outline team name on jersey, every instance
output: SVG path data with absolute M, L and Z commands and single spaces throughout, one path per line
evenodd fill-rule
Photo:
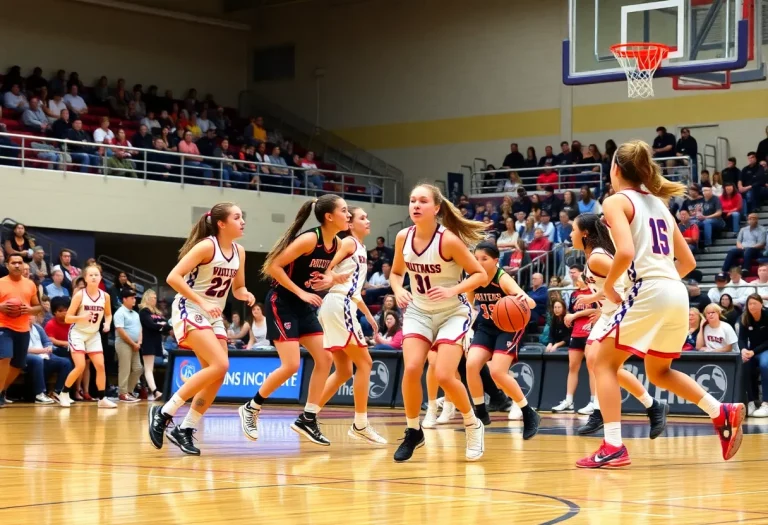
M 409 271 L 416 273 L 427 274 L 437 274 L 442 272 L 441 264 L 427 264 L 406 262 L 406 265 Z
M 104 311 L 104 307 L 103 306 L 93 305 L 82 305 L 84 311 L 90 311 L 99 312 Z
M 234 268 L 213 267 L 213 275 L 228 278 L 233 278 L 237 275 L 238 269 Z
M 362 255 L 358 255 L 357 258 L 357 263 L 359 264 L 366 265 L 367 263 L 367 257 Z
M 706 337 L 708 342 L 714 343 L 722 345 L 726 342 L 725 341 L 724 337 L 718 337 L 711 335 L 707 335 Z
M 475 301 L 492 302 L 496 302 L 501 299 L 502 295 L 501 293 L 475 293 Z
M 310 268 L 314 268 L 327 269 L 330 264 L 331 260 L 325 259 L 312 259 L 310 262 L 309 266 Z

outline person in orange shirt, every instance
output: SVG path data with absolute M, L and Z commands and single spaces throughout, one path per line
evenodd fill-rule
M 30 337 L 29 332 L 29 316 L 34 316 L 42 310 L 34 282 L 22 276 L 24 261 L 20 254 L 13 254 L 8 257 L 7 264 L 9 275 L 0 279 L 0 385 L 11 384 L 25 366 Z M 5 391 L 0 393 L 0 407 L 5 406 Z

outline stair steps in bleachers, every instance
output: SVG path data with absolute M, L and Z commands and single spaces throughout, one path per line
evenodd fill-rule
M 708 253 L 700 253 L 695 256 L 697 263 L 697 269 L 701 271 L 703 275 L 703 280 L 702 284 L 714 284 L 714 276 L 722 270 L 722 265 L 727 252 L 731 249 L 736 247 L 736 240 L 737 234 L 732 232 L 725 232 L 720 237 L 715 239 L 713 246 L 710 247 Z M 759 220 L 759 224 L 764 227 L 768 227 L 768 211 L 758 211 Z M 746 225 L 746 222 L 742 222 L 742 227 Z

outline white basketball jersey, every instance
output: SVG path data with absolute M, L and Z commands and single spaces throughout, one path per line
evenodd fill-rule
M 640 279 L 653 278 L 666 278 L 680 281 L 680 277 L 674 263 L 674 249 L 673 238 L 676 221 L 662 200 L 644 191 L 636 190 L 623 190 L 619 192 L 630 200 L 634 208 L 634 215 L 630 224 L 630 228 L 634 244 L 635 254 L 634 259 L 627 272 L 627 276 L 632 283 Z
M 607 276 L 602 276 L 592 271 L 587 260 L 585 272 L 586 276 L 585 280 L 593 293 L 597 293 L 603 290 L 605 282 Z M 600 303 L 601 311 L 604 314 L 611 314 L 620 306 L 612 302 L 605 297 Z M 623 297 L 624 295 L 626 278 L 622 276 L 615 283 L 614 288 L 619 295 Z M 612 255 L 602 248 L 595 248 L 590 255 L 597 254 L 602 254 L 607 255 L 613 259 Z
M 356 297 L 360 300 L 362 287 L 366 281 L 367 273 L 367 251 L 365 246 L 352 237 L 355 243 L 356 247 L 354 252 L 339 263 L 334 270 L 335 273 L 341 274 L 350 273 L 350 278 L 342 284 L 334 285 L 330 290 L 331 293 L 338 293 L 343 294 L 351 298 Z
M 89 320 L 79 321 L 72 326 L 81 333 L 94 334 L 99 331 L 104 314 L 105 308 L 105 293 L 98 289 L 98 294 L 94 297 L 89 296 L 85 289 L 81 290 L 82 297 L 81 304 L 76 315 L 90 314 Z
M 227 295 L 240 266 L 238 244 L 232 243 L 232 253 L 230 258 L 225 257 L 215 236 L 210 236 L 200 242 L 211 241 L 214 246 L 214 256 L 208 263 L 198 265 L 186 277 L 186 282 L 194 292 L 208 300 L 217 303 L 223 311 L 225 307 Z M 181 294 L 177 294 L 177 299 L 182 298 Z
M 451 288 L 461 281 L 463 270 L 454 260 L 448 261 L 442 257 L 441 250 L 442 239 L 446 230 L 441 224 L 436 230 L 431 241 L 421 253 L 417 252 L 413 245 L 415 236 L 415 227 L 410 227 L 406 236 L 403 252 L 404 259 L 410 280 L 410 287 L 414 305 L 421 310 L 429 312 L 443 310 L 459 304 L 461 299 L 457 296 L 437 301 L 429 299 L 427 293 L 430 288 L 437 287 Z

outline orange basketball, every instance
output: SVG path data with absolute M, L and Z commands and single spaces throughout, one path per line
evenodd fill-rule
M 7 314 L 11 317 L 17 317 L 21 314 L 20 309 L 22 302 L 17 298 L 10 298 L 5 302 L 13 309 Z
M 527 303 L 515 299 L 514 297 L 508 296 L 502 298 L 497 302 L 492 315 L 493 322 L 501 331 L 508 332 L 516 332 L 524 330 L 530 320 L 531 314 L 530 309 Z

